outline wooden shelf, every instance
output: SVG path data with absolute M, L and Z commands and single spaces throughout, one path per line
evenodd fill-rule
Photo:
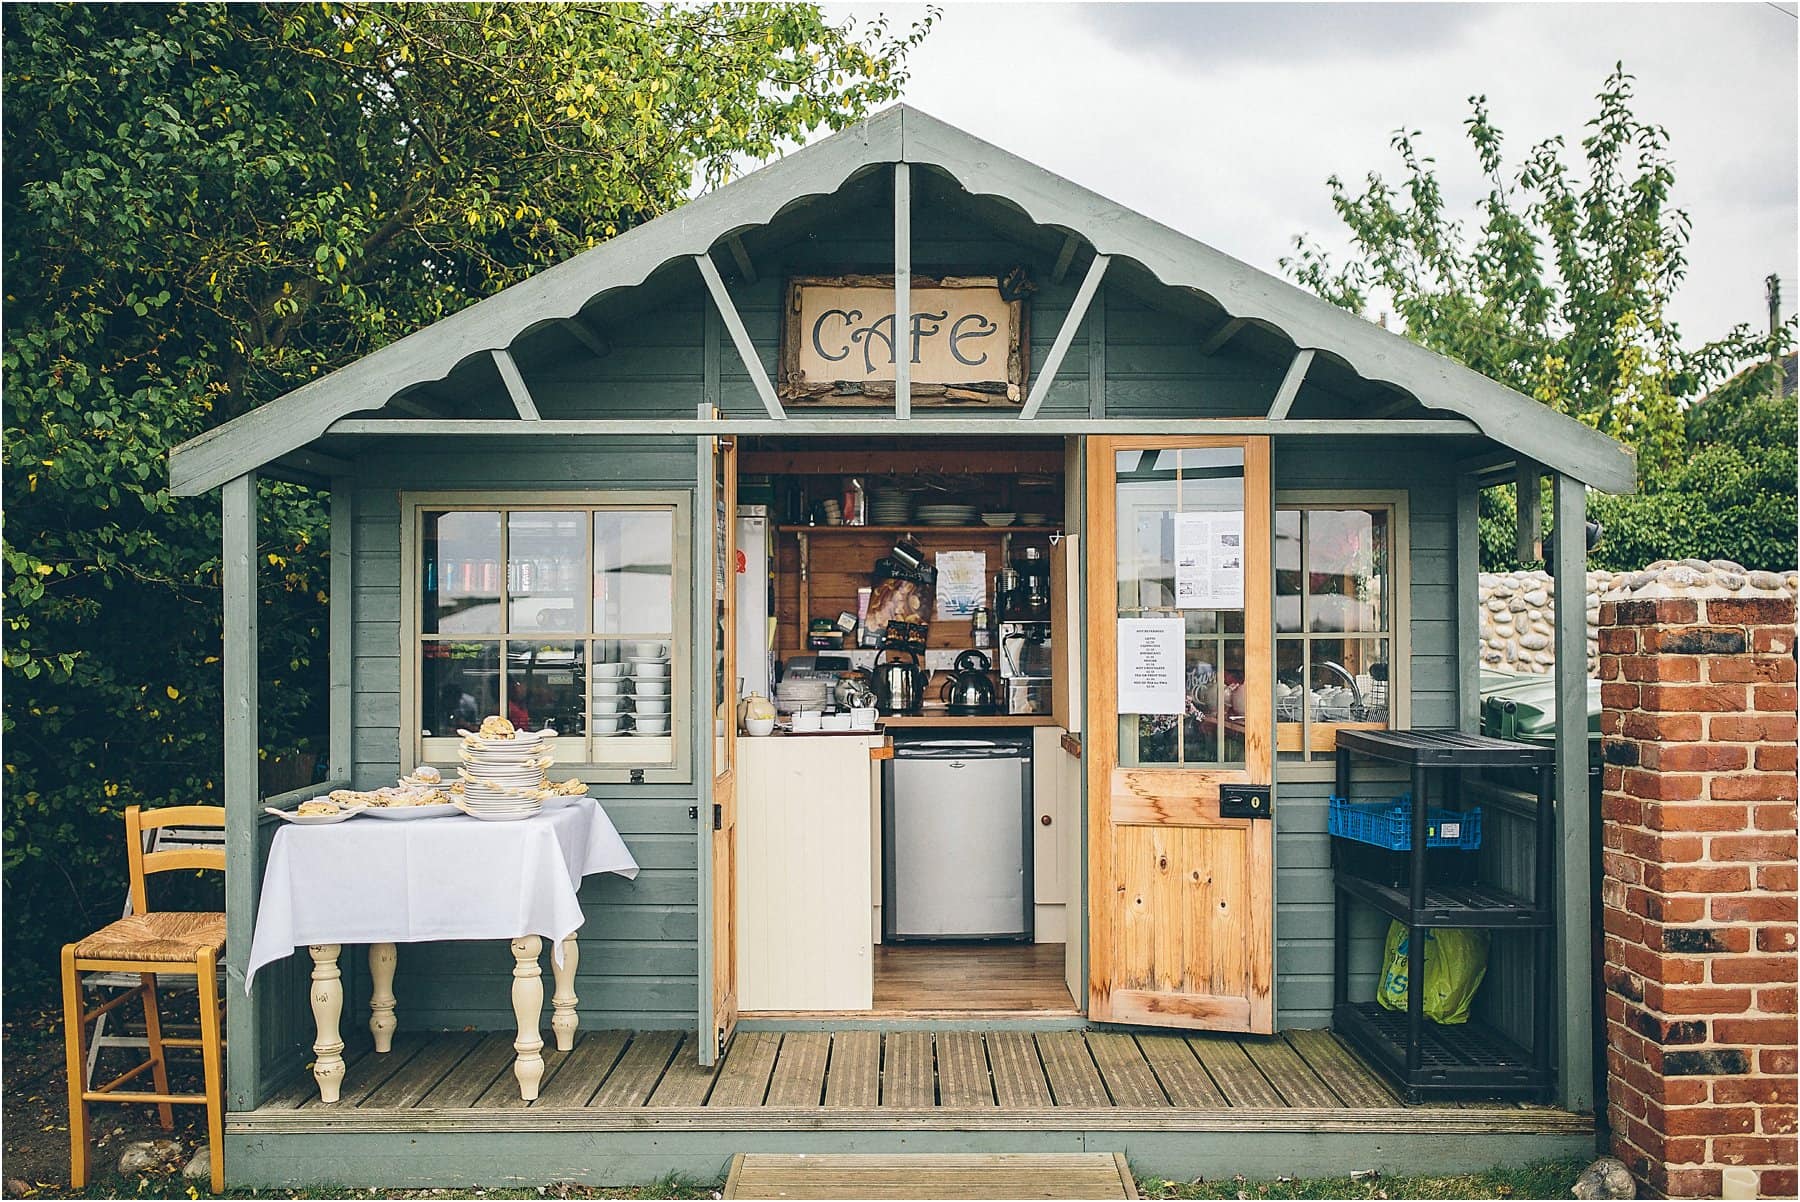
M 995 726 L 1015 727 L 1055 726 L 1057 721 L 1050 715 L 999 714 L 987 715 L 954 715 L 930 712 L 913 715 L 881 715 L 878 719 L 879 724 L 891 727 L 945 726 L 968 727 Z
M 959 535 L 980 534 L 997 536 L 1024 533 L 1041 533 L 1047 536 L 1059 532 L 1062 526 L 1058 523 L 1033 526 L 1017 525 L 998 527 L 984 525 L 968 526 L 947 526 L 916 523 L 904 525 L 868 525 L 858 526 L 840 525 L 834 526 L 782 525 L 777 528 L 780 533 L 831 534 L 839 535 L 854 534 L 897 534 L 902 533 Z

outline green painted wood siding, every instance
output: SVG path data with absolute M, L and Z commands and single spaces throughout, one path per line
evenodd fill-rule
M 358 460 L 354 586 L 354 784 L 361 789 L 391 783 L 399 770 L 401 618 L 407 585 L 400 580 L 400 494 L 475 489 L 515 490 L 692 489 L 695 476 L 693 439 L 491 441 L 476 449 L 461 439 L 369 454 Z M 694 821 L 688 814 L 697 797 L 693 784 L 599 785 L 594 788 L 643 870 L 634 882 L 611 876 L 589 879 L 579 895 L 586 916 L 577 981 L 581 1020 L 589 1030 L 609 1026 L 691 1028 L 697 1019 L 697 853 Z M 396 988 L 403 1028 L 506 1028 L 512 1021 L 509 997 L 512 967 L 509 949 L 499 943 L 443 943 L 402 946 Z M 351 998 L 366 1001 L 366 958 L 359 947 L 344 954 Z

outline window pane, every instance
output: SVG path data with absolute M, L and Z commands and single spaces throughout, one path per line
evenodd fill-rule
M 1308 713 L 1305 668 L 1306 644 L 1302 639 L 1277 639 L 1274 693 L 1278 726 L 1277 745 L 1282 758 L 1301 760 L 1306 759 L 1306 718 Z
M 1245 645 L 1242 639 L 1227 639 L 1223 645 L 1223 664 L 1221 672 L 1222 703 L 1225 716 L 1223 762 L 1237 764 L 1246 762 L 1245 733 L 1246 720 L 1245 705 L 1246 678 L 1244 653 Z M 1258 718 L 1259 725 L 1264 719 Z
M 1278 509 L 1275 516 L 1275 541 L 1273 550 L 1275 570 L 1275 630 L 1282 633 L 1297 632 L 1302 629 L 1301 594 L 1303 579 L 1302 544 L 1302 511 L 1293 509 Z
M 569 632 L 581 629 L 585 570 L 584 557 L 586 514 L 579 512 L 520 511 L 508 513 L 508 557 L 509 633 Z
M 498 642 L 466 642 L 432 641 L 421 644 L 421 708 L 420 719 L 424 737 L 454 737 L 461 731 L 478 729 L 483 718 L 499 712 L 500 651 Z
M 617 634 L 672 635 L 674 622 L 673 572 L 674 542 L 674 520 L 671 510 L 605 511 L 594 513 L 594 630 L 598 633 Z
M 472 634 L 500 632 L 500 515 L 496 512 L 426 512 L 423 516 L 423 561 L 422 629 L 424 633 Z
M 1307 624 L 1312 631 L 1376 632 L 1386 629 L 1388 597 L 1388 526 L 1386 510 L 1332 510 L 1314 509 L 1306 514 Z
M 536 730 L 551 726 L 563 737 L 585 736 L 586 665 L 584 643 L 546 640 L 509 640 L 506 649 L 507 718 L 519 729 Z
M 1215 763 L 1219 760 L 1221 713 L 1221 682 L 1218 669 L 1219 645 L 1216 640 L 1189 641 L 1186 652 L 1186 712 L 1184 718 L 1182 761 L 1188 763 Z
M 1389 717 L 1389 680 L 1388 641 L 1384 639 L 1315 639 L 1308 642 L 1313 703 L 1317 720 L 1323 722 L 1387 722 Z

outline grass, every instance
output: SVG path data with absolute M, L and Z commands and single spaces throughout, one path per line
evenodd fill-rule
M 1568 1198 L 1573 1181 L 1585 1166 L 1586 1160 L 1566 1159 L 1542 1161 L 1516 1167 L 1452 1176 L 1389 1176 L 1376 1173 L 1324 1178 L 1281 1178 L 1274 1181 L 1250 1181 L 1240 1178 L 1173 1183 L 1159 1178 L 1140 1178 L 1138 1184 L 1142 1197 L 1161 1199 L 1554 1199 Z
M 230 1189 L 215 1195 L 204 1189 L 204 1182 L 187 1182 L 178 1173 L 148 1174 L 129 1179 L 115 1174 L 78 1192 L 52 1189 L 26 1196 L 45 1197 L 180 1199 L 236 1198 L 281 1199 L 433 1199 L 444 1198 L 527 1199 L 533 1202 L 558 1199 L 709 1199 L 717 1196 L 722 1183 L 695 1183 L 674 1176 L 639 1186 L 601 1188 L 562 1183 L 538 1187 L 511 1187 L 439 1189 L 374 1189 L 363 1187 L 319 1187 L 307 1189 Z

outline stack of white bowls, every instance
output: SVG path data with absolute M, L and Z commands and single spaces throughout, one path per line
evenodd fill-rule
M 509 736 L 492 737 L 465 735 L 460 753 L 462 789 L 459 807 L 476 818 L 493 821 L 505 821 L 529 818 L 543 808 L 547 769 L 554 760 L 554 730 L 534 732 L 519 731 Z
M 823 711 L 828 698 L 831 682 L 825 678 L 801 677 L 790 675 L 781 680 L 777 685 L 775 701 L 777 710 L 781 713 L 789 714 L 801 711 Z
M 670 733 L 671 677 L 670 645 L 659 642 L 627 642 L 625 646 L 633 706 L 631 734 L 644 737 L 666 737 Z

